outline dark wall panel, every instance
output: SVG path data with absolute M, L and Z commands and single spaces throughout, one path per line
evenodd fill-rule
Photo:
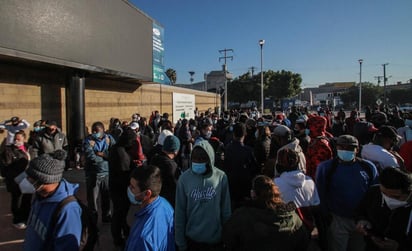
M 152 19 L 134 7 L 126 1 L 120 0 L 26 0 L 22 1 L 10 0 L 2 0 L 0 6 L 0 49 L 0 53 L 7 51 L 16 52 L 14 56 L 21 57 L 40 56 L 41 60 L 48 62 L 73 66 L 71 63 L 100 68 L 106 71 L 115 71 L 114 74 L 132 74 L 144 80 L 152 80 Z

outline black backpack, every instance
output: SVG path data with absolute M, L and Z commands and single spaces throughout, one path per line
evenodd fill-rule
M 82 230 L 79 250 L 84 251 L 93 251 L 95 246 L 98 242 L 99 232 L 95 218 L 92 211 L 82 202 L 74 195 L 71 195 L 60 201 L 52 215 L 51 223 L 50 228 L 53 234 L 55 227 L 57 223 L 58 217 L 65 205 L 71 202 L 76 201 L 80 206 L 82 210 L 81 219 L 82 226 Z

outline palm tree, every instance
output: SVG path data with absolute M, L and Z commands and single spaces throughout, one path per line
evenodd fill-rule
M 176 82 L 177 78 L 176 71 L 174 69 L 170 68 L 169 67 L 166 71 L 166 74 L 169 79 L 170 79 L 171 83 L 171 85 L 174 85 Z

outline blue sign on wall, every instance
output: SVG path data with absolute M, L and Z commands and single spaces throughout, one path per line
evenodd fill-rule
M 155 82 L 163 84 L 170 84 L 170 82 L 165 73 L 164 68 L 164 46 L 163 42 L 164 36 L 164 28 L 159 25 L 155 23 L 153 23 L 153 82 Z

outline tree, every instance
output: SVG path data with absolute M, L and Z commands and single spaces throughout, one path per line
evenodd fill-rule
M 173 69 L 172 68 L 168 68 L 165 73 L 166 73 L 167 77 L 170 79 L 171 83 L 171 85 L 174 85 L 176 82 L 177 78 L 176 71 Z
M 284 98 L 288 98 L 296 96 L 301 92 L 301 87 L 302 79 L 300 74 L 289 71 L 282 70 L 276 72 L 269 70 L 264 76 L 264 82 L 267 83 L 267 91 L 265 96 L 270 96 L 276 100 Z
M 301 85 L 302 79 L 300 74 L 284 70 L 275 72 L 276 71 L 269 70 L 263 72 L 264 97 L 271 97 L 277 100 L 292 97 L 298 95 L 301 91 Z M 229 97 L 231 102 L 236 102 L 243 103 L 252 100 L 260 102 L 261 98 L 261 72 L 252 76 L 248 73 L 246 73 L 233 80 L 228 86 L 229 92 Z
M 383 93 L 383 88 L 368 82 L 364 82 L 366 83 L 362 83 L 362 106 L 372 106 L 372 107 L 376 105 L 376 101 Z M 350 88 L 344 93 L 342 93 L 340 97 L 346 108 L 354 108 L 359 106 L 359 85 Z

